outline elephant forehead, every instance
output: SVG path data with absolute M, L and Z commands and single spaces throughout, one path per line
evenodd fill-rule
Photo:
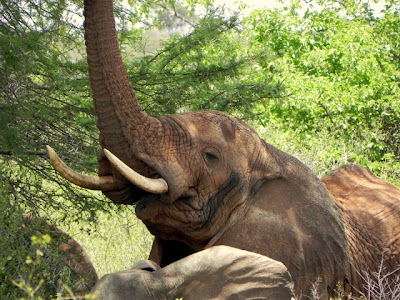
M 267 298 L 291 299 L 293 285 L 290 274 L 282 263 L 261 255 L 251 252 L 227 246 L 215 246 L 186 257 L 157 271 L 159 276 L 163 278 L 167 278 L 172 281 L 165 284 L 174 287 L 170 292 L 170 294 L 178 297 L 184 295 L 186 299 L 193 299 L 190 295 L 201 295 L 203 299 L 222 299 L 239 298 L 243 299 L 263 296 Z
M 202 137 L 209 140 L 220 140 L 222 139 L 227 142 L 231 142 L 244 134 L 248 135 L 251 131 L 251 128 L 246 124 L 237 119 L 227 115 L 225 113 L 214 111 L 203 112 L 192 112 L 174 116 L 172 117 L 181 124 L 193 138 L 197 138 Z

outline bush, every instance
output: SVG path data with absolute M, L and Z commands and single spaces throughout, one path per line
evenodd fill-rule
M 2 299 L 53 299 L 59 296 L 88 292 L 97 278 L 96 273 L 83 271 L 78 265 L 82 258 L 78 252 L 74 252 L 75 245 L 71 243 L 70 237 L 41 219 L 34 219 L 23 216 L 22 211 L 9 203 L 1 201 L 0 206 L 1 213 L 0 218 L 0 248 L 2 252 L 0 259 L 0 294 Z M 73 245 L 70 249 L 66 249 L 69 245 Z

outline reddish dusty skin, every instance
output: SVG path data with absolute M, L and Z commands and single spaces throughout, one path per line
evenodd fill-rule
M 376 177 L 367 169 L 358 165 L 346 165 L 341 167 L 322 178 L 322 181 L 336 201 L 344 216 L 346 234 L 348 241 L 350 256 L 350 271 L 349 275 L 350 281 L 357 286 L 361 286 L 363 281 L 359 274 L 359 270 L 368 270 L 372 272 L 378 272 L 378 267 L 385 267 L 387 274 L 398 268 L 388 279 L 400 276 L 400 189 L 395 186 Z

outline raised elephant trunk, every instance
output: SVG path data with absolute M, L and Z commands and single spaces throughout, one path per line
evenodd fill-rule
M 98 119 L 97 125 L 100 131 L 100 143 L 103 148 L 107 148 L 124 161 L 132 164 L 137 159 L 132 150 L 131 146 L 138 142 L 140 132 L 140 140 L 145 141 L 149 133 L 153 138 L 159 124 L 157 120 L 143 112 L 132 89 L 127 73 L 124 67 L 118 42 L 113 14 L 113 5 L 112 0 L 85 0 L 85 38 L 87 50 L 87 57 L 90 81 L 93 92 L 95 107 L 95 112 Z
M 54 166 L 65 178 L 78 185 L 85 188 L 102 190 L 112 200 L 119 203 L 131 203 L 139 193 L 138 189 L 155 194 L 168 194 L 172 201 L 182 193 L 186 183 L 177 182 L 176 178 L 182 177 L 183 169 L 176 159 L 166 155 L 177 145 L 181 143 L 173 138 L 183 135 L 181 127 L 172 122 L 172 118 L 149 116 L 142 110 L 132 89 L 120 52 L 113 13 L 113 0 L 84 0 L 85 36 L 90 83 L 92 88 L 98 127 L 100 131 L 100 145 L 103 150 L 99 158 L 99 177 L 88 177 L 74 172 L 61 162 L 52 151 L 48 149 L 50 159 Z M 120 161 L 116 165 L 114 157 Z M 171 183 L 174 188 L 168 187 Z

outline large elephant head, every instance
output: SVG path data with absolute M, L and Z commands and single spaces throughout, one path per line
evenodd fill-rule
M 150 261 L 139 261 L 132 269 L 103 276 L 91 292 L 90 299 L 105 300 L 122 300 L 135 299 L 139 300 L 158 299 L 183 299 L 187 300 L 210 299 L 271 299 L 288 300 L 293 299 L 291 278 L 285 266 L 279 262 L 258 254 L 226 246 L 216 246 L 199 252 L 162 268 Z
M 309 169 L 296 159 L 264 142 L 251 127 L 237 119 L 216 111 L 204 111 L 165 116 L 150 116 L 143 112 L 133 92 L 121 58 L 115 27 L 111 0 L 85 0 L 85 33 L 90 79 L 94 97 L 96 114 L 100 131 L 100 145 L 104 150 L 99 158 L 99 178 L 88 179 L 67 170 L 60 170 L 67 178 L 84 187 L 100 189 L 115 203 L 136 204 L 136 214 L 156 237 L 159 244 L 153 247 L 152 257 L 163 266 L 186 255 L 216 244 L 230 245 L 262 254 L 283 262 L 292 274 L 297 290 L 307 290 L 314 280 L 321 279 L 322 294 L 327 294 L 327 287 L 334 289 L 338 278 L 345 277 L 347 256 L 346 240 L 339 210 L 321 182 Z M 51 155 L 53 161 L 58 164 L 56 155 Z

